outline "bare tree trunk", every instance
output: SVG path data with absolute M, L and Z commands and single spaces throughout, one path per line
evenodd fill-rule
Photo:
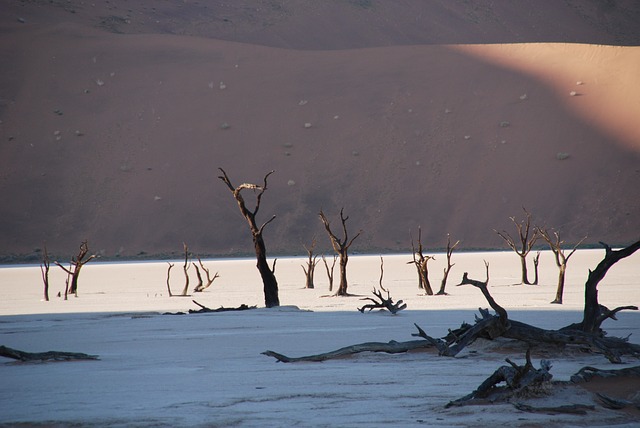
M 594 270 L 589 272 L 588 278 L 585 284 L 585 304 L 583 320 L 581 324 L 581 330 L 588 333 L 595 333 L 600 331 L 600 326 L 602 322 L 613 315 L 620 309 L 627 309 L 632 307 L 618 308 L 612 311 L 602 307 L 598 302 L 598 292 L 597 287 L 599 283 L 605 276 L 608 270 L 618 261 L 631 255 L 640 249 L 640 240 L 618 251 L 611 249 L 607 244 L 600 242 L 605 249 L 605 257 L 597 266 Z
M 337 296 L 347 296 L 348 294 L 347 288 L 348 288 L 346 271 L 348 260 L 348 251 L 350 247 L 355 240 L 363 231 L 359 231 L 353 238 L 349 240 L 346 225 L 346 221 L 350 218 L 343 215 L 343 207 L 340 212 L 340 217 L 342 225 L 343 235 L 342 239 L 338 238 L 332 231 L 330 227 L 330 223 L 321 209 L 319 216 L 330 238 L 334 251 L 340 256 L 340 284 L 338 290 L 335 294 Z
M 312 254 L 317 242 L 315 236 L 312 239 L 312 243 L 308 249 L 305 245 L 304 247 L 308 254 L 308 258 L 306 267 L 303 265 L 302 267 L 305 274 L 305 288 L 310 289 L 314 289 L 314 280 L 315 268 L 317 264 L 317 257 L 319 256 Z
M 557 304 L 563 304 L 563 295 L 565 280 L 566 268 L 566 264 L 559 265 L 559 272 L 557 290 L 555 299 L 550 303 Z
M 451 269 L 455 264 L 451 264 L 451 257 L 453 252 L 456 247 L 460 242 L 459 239 L 455 244 L 451 245 L 450 235 L 448 233 L 447 238 L 447 249 L 446 253 L 447 261 L 447 266 L 444 270 L 444 273 L 440 289 L 437 294 L 440 295 L 446 295 L 445 289 L 447 281 L 448 276 Z
M 183 270 L 185 278 L 185 284 L 181 294 L 183 296 L 187 296 L 189 284 L 190 282 L 188 272 L 188 270 L 189 266 L 190 268 L 188 247 L 186 243 L 183 243 L 184 252 L 185 256 L 185 260 L 183 266 Z
M 44 285 L 44 297 L 45 301 L 49 301 L 49 279 L 50 261 L 46 245 L 45 243 L 44 247 L 44 251 L 41 266 L 40 265 L 42 277 Z
M 520 258 L 521 266 L 521 273 L 522 271 L 521 282 L 522 284 L 531 285 L 530 281 L 528 279 L 528 273 L 526 259 L 526 255 L 523 255 L 519 254 Z
M 534 278 L 533 285 L 538 285 L 539 281 L 539 274 L 538 270 L 539 264 L 539 259 L 541 252 L 537 251 L 536 255 L 533 259 L 534 267 Z
M 275 307 L 280 305 L 278 294 L 278 284 L 273 270 L 269 267 L 266 257 L 266 249 L 262 234 L 266 226 L 275 219 L 275 215 L 259 227 L 257 226 L 255 217 L 259 210 L 262 196 L 267 189 L 267 179 L 274 171 L 267 173 L 264 178 L 262 186 L 254 184 L 244 183 L 236 187 L 232 185 L 225 171 L 221 168 L 219 168 L 223 175 L 219 177 L 227 186 L 232 193 L 237 203 L 241 213 L 248 223 L 252 235 L 257 262 L 257 267 L 262 279 L 266 307 Z M 240 192 L 245 189 L 250 189 L 257 191 L 255 208 L 252 212 L 246 207 L 244 199 Z
M 328 279 L 329 285 L 329 292 L 333 291 L 334 270 L 335 264 L 337 260 L 337 255 L 333 254 L 333 262 L 331 268 L 329 268 L 328 264 L 324 255 L 322 257 L 323 262 L 325 267 Z

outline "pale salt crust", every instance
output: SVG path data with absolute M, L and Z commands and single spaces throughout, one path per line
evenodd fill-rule
M 166 286 L 167 262 L 113 264 L 90 262 L 80 275 L 79 296 L 66 301 L 54 295 L 63 289 L 65 275 L 58 267 L 51 267 L 51 302 L 43 302 L 40 272 L 38 266 L 0 267 L 0 344 L 31 352 L 54 350 L 98 354 L 100 361 L 35 364 L 19 364 L 0 358 L 0 423 L 58 423 L 94 426 L 419 426 L 465 426 L 490 424 L 508 426 L 589 426 L 635 425 L 629 415 L 599 407 L 584 416 L 523 413 L 509 404 L 445 409 L 443 405 L 472 391 L 508 358 L 523 363 L 524 355 L 516 350 L 497 353 L 493 344 L 478 343 L 455 359 L 440 357 L 432 351 L 394 355 L 365 353 L 349 358 L 318 363 L 284 364 L 260 354 L 267 349 L 293 356 L 315 354 L 366 341 L 412 340 L 415 322 L 432 336 L 441 337 L 464 321 L 472 323 L 478 307 L 488 307 L 480 292 L 472 286 L 456 286 L 466 270 L 473 279 L 485 280 L 484 259 L 490 263 L 490 292 L 509 312 L 509 317 L 545 328 L 558 328 L 582 319 L 584 280 L 604 255 L 604 250 L 579 250 L 569 261 L 563 305 L 551 305 L 556 290 L 557 270 L 551 252 L 543 252 L 540 261 L 540 286 L 515 285 L 520 279 L 519 259 L 513 252 L 455 253 L 446 296 L 425 296 L 417 289 L 417 276 L 409 255 L 384 255 L 384 284 L 395 300 L 403 299 L 409 308 L 396 315 L 378 311 L 362 314 L 355 310 L 380 280 L 380 256 L 351 256 L 348 267 L 349 291 L 360 297 L 330 298 L 323 264 L 316 268 L 316 289 L 305 289 L 301 258 L 279 258 L 276 265 L 282 308 L 263 309 L 262 286 L 253 260 L 205 260 L 203 264 L 221 275 L 208 290 L 190 297 L 168 297 Z M 640 253 L 618 262 L 599 285 L 599 302 L 609 307 L 640 304 Z M 639 364 L 628 358 L 623 366 L 612 366 L 602 355 L 569 355 L 552 358 L 554 380 L 565 380 L 585 365 L 609 369 Z M 619 314 L 619 321 L 605 321 L 604 328 L 613 336 L 631 336 L 631 341 L 640 342 L 640 315 L 629 311 Z M 559 388 L 553 397 L 539 400 L 534 405 L 593 404 L 593 396 L 580 389 Z M 171 316 L 161 314 L 196 309 L 192 299 L 211 308 L 258 304 L 258 310 L 226 313 Z M 439 253 L 429 266 L 433 288 L 438 289 L 447 257 Z M 172 291 L 177 294 L 184 285 L 180 260 L 172 270 Z

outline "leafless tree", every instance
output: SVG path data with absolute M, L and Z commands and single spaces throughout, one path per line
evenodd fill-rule
M 340 256 L 340 285 L 335 295 L 340 296 L 348 296 L 347 287 L 348 287 L 346 271 L 348 260 L 348 251 L 350 247 L 362 232 L 361 229 L 353 238 L 349 239 L 346 224 L 349 217 L 345 217 L 342 208 L 340 212 L 340 217 L 342 225 L 343 235 L 342 239 L 338 238 L 332 231 L 330 227 L 330 223 L 321 209 L 319 216 L 330 238 L 334 251 Z
M 57 261 L 54 263 L 64 270 L 67 274 L 71 276 L 71 285 L 67 292 L 77 295 L 78 280 L 80 272 L 83 266 L 90 261 L 97 257 L 96 255 L 92 255 L 88 256 L 89 251 L 87 242 L 86 240 L 81 243 L 79 251 L 77 255 L 73 257 L 70 263 L 70 267 L 68 268 L 62 265 Z M 67 291 L 66 290 L 65 295 L 66 297 Z
M 554 230 L 553 237 L 546 228 L 542 228 L 537 231 L 547 243 L 554 255 L 556 264 L 558 266 L 559 272 L 557 290 L 555 299 L 550 303 L 555 304 L 563 304 L 563 294 L 567 264 L 570 258 L 575 252 L 580 244 L 587 238 L 587 236 L 583 237 L 572 249 L 567 255 L 562 247 L 564 241 L 560 239 L 559 232 Z
M 519 241 L 518 243 L 508 232 L 504 231 L 500 232 L 494 229 L 494 230 L 516 254 L 520 257 L 521 263 L 522 276 L 521 283 L 523 284 L 532 285 L 528 278 L 526 258 L 533 247 L 539 236 L 535 227 L 532 231 L 531 220 L 531 215 L 527 210 L 523 208 L 525 214 L 525 218 L 517 222 L 515 217 L 510 217 L 510 218 L 517 230 Z
M 201 292 L 208 288 L 219 276 L 219 274 L 217 271 L 212 277 L 209 269 L 204 266 L 200 258 L 198 257 L 198 261 L 200 268 L 194 263 L 193 265 L 196 270 L 196 274 L 198 279 L 198 283 L 192 292 Z M 203 283 L 202 276 L 200 272 L 200 269 L 205 272 L 207 279 L 206 284 Z
M 312 239 L 311 245 L 308 248 L 305 244 L 304 247 L 308 255 L 308 258 L 306 266 L 302 264 L 302 268 L 305 274 L 306 281 L 305 284 L 305 288 L 312 289 L 314 288 L 314 278 L 315 268 L 318 262 L 317 259 L 318 256 L 313 253 L 315 247 L 317 242 L 315 235 Z
M 447 258 L 447 267 L 444 268 L 444 273 L 440 289 L 437 294 L 440 295 L 446 295 L 445 289 L 449 273 L 451 269 L 455 264 L 451 264 L 451 257 L 453 252 L 457 246 L 460 242 L 458 239 L 452 246 L 451 243 L 450 234 L 447 234 L 447 248 L 446 252 Z
M 257 261 L 257 268 L 262 278 L 265 302 L 266 307 L 275 307 L 280 305 L 278 294 L 278 284 L 274 273 L 275 267 L 275 261 L 273 269 L 269 266 L 266 256 L 266 248 L 263 237 L 263 232 L 266 226 L 277 217 L 275 215 L 265 222 L 259 227 L 256 222 L 256 216 L 260 208 L 262 196 L 267 189 L 267 182 L 268 178 L 274 171 L 267 173 L 264 178 L 262 185 L 243 183 L 236 187 L 232 185 L 225 171 L 221 168 L 218 169 L 223 173 L 219 177 L 228 187 L 237 203 L 241 213 L 246 220 L 252 235 Z M 253 190 L 256 196 L 255 206 L 253 211 L 247 208 L 245 201 L 241 193 L 245 189 Z
M 416 267 L 418 275 L 418 289 L 424 289 L 427 295 L 434 295 L 428 276 L 428 261 L 435 258 L 431 256 L 425 256 L 423 253 L 423 248 L 421 240 L 421 228 L 418 227 L 418 246 L 416 249 L 412 236 L 411 239 L 413 261 L 408 262 L 408 264 L 414 264 Z
M 45 301 L 49 301 L 49 279 L 50 261 L 48 251 L 45 243 L 40 268 L 44 286 L 44 297 Z
M 322 255 L 322 259 L 325 267 L 328 278 L 329 284 L 329 292 L 333 291 L 334 269 L 338 257 L 335 253 L 333 256 L 333 261 L 331 267 L 329 267 L 329 266 L 326 259 L 324 255 Z

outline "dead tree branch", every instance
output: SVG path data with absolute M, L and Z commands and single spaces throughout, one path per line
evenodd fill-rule
M 97 360 L 100 358 L 95 355 L 90 355 L 82 353 L 51 351 L 36 353 L 27 352 L 0 345 L 0 356 L 3 357 L 21 361 L 22 362 L 34 362 L 57 361 L 91 360 Z
M 507 232 L 505 231 L 500 232 L 494 229 L 494 232 L 498 234 L 513 251 L 520 257 L 522 274 L 522 284 L 530 285 L 531 283 L 528 279 L 526 259 L 527 256 L 533 247 L 539 236 L 536 227 L 531 231 L 531 215 L 524 207 L 525 218 L 520 221 L 516 221 L 515 217 L 510 217 L 510 219 L 516 228 L 518 233 L 519 243 Z
M 395 304 L 390 296 L 389 291 L 385 290 L 387 294 L 386 299 L 382 295 L 382 291 L 378 290 L 374 288 L 372 293 L 378 300 L 370 297 L 361 299 L 359 300 L 367 300 L 373 302 L 369 304 L 366 304 L 360 308 L 357 309 L 362 313 L 366 310 L 370 311 L 377 308 L 386 309 L 394 315 L 401 310 L 405 309 L 408 306 L 401 299 Z
M 219 278 L 219 274 L 217 271 L 212 278 L 209 269 L 204 266 L 199 256 L 197 259 L 201 269 L 205 272 L 207 279 L 205 284 L 203 284 L 203 280 L 197 265 L 194 264 L 199 283 L 194 289 L 193 292 L 201 292 L 210 287 L 215 280 L 215 279 Z
M 460 240 L 456 241 L 452 246 L 451 243 L 450 234 L 447 234 L 447 247 L 446 252 L 447 262 L 447 266 L 444 270 L 444 273 L 440 289 L 436 295 L 446 295 L 445 289 L 449 273 L 451 269 L 455 264 L 451 264 L 451 257 L 453 252 L 457 246 L 460 242 Z
M 268 350 L 261 354 L 275 358 L 279 362 L 289 363 L 302 362 L 319 362 L 339 358 L 364 352 L 382 352 L 391 354 L 404 353 L 414 350 L 432 348 L 431 344 L 424 340 L 413 340 L 415 341 L 399 342 L 394 341 L 386 342 L 369 342 L 353 345 L 329 352 L 321 354 L 298 357 L 290 357 Z

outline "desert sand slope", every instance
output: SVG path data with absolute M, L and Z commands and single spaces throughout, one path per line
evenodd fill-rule
M 260 182 L 267 171 L 274 170 L 260 213 L 266 219 L 278 215 L 265 234 L 270 252 L 295 254 L 322 229 L 316 213 L 321 209 L 334 218 L 343 206 L 353 231 L 364 230 L 353 250 L 363 252 L 408 249 L 410 231 L 422 224 L 426 246 L 444 247 L 448 232 L 466 248 L 495 248 L 503 245 L 491 230 L 511 227 L 507 217 L 520 214 L 523 206 L 533 213 L 537 223 L 560 229 L 569 243 L 589 234 L 588 242 L 624 243 L 636 238 L 640 225 L 640 138 L 637 126 L 640 48 L 560 43 L 490 45 L 421 45 L 332 50 L 293 50 L 170 34 L 121 34 L 105 31 L 85 7 L 74 12 L 36 2 L 29 19 L 4 23 L 0 40 L 1 73 L 0 138 L 0 255 L 31 254 L 45 242 L 58 257 L 69 257 L 83 239 L 104 256 L 179 253 L 184 240 L 198 253 L 235 254 L 252 252 L 246 228 L 228 191 L 217 178 L 217 167 L 224 167 L 234 182 Z

